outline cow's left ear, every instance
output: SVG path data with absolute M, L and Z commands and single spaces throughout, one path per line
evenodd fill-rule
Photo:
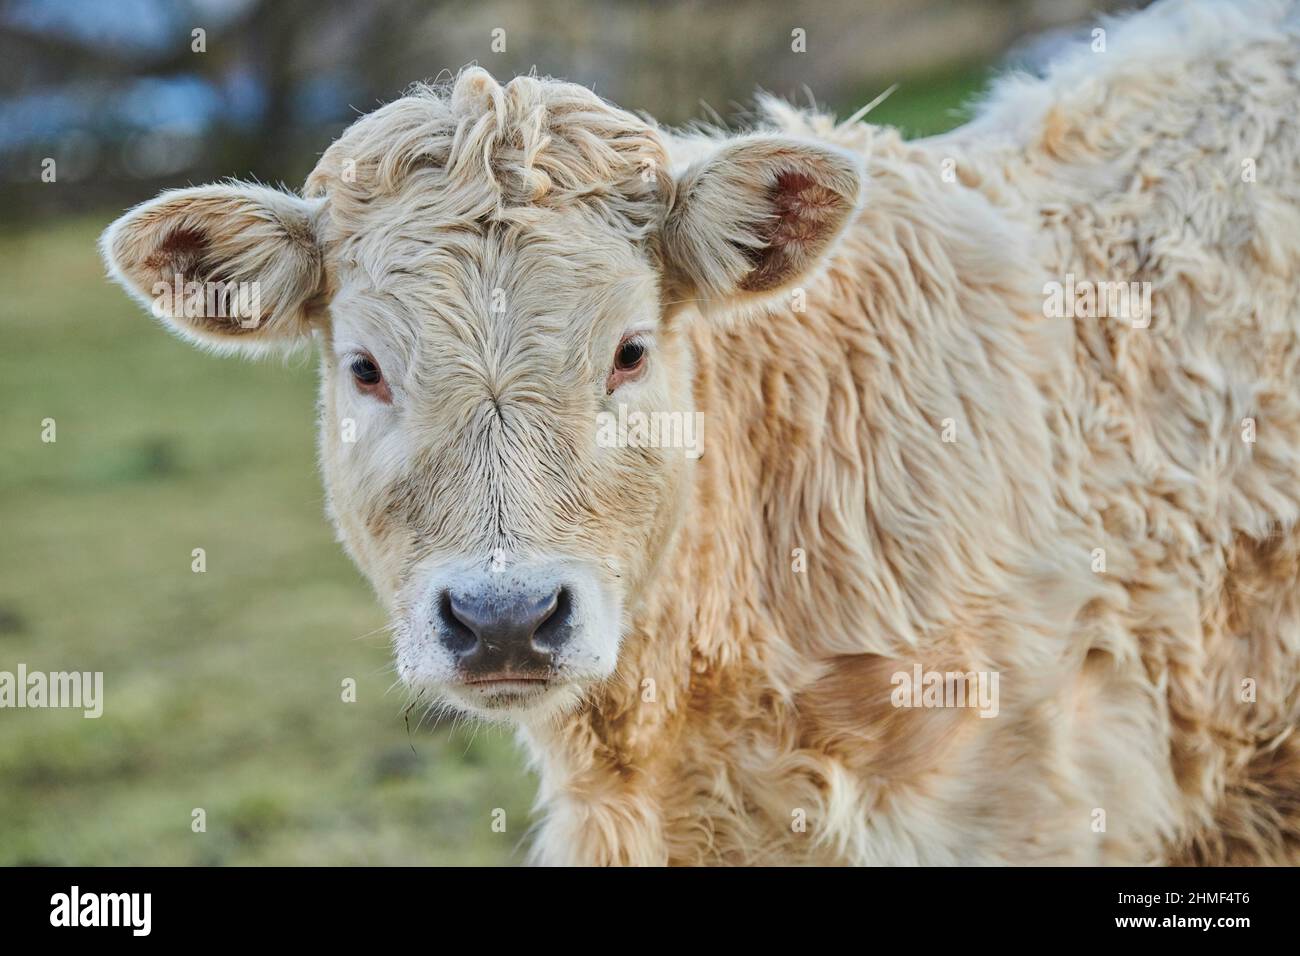
M 862 179 L 856 157 L 829 146 L 764 135 L 751 135 L 732 142 L 682 175 L 664 227 L 664 253 L 670 280 L 683 291 L 709 304 L 771 296 L 795 284 L 817 265 L 850 220 L 857 207 Z
M 127 212 L 104 232 L 99 245 L 110 274 L 159 319 L 186 338 L 224 350 L 263 351 L 268 347 L 298 342 L 309 330 L 310 307 L 323 285 L 322 255 L 317 223 L 324 203 L 254 184 L 232 183 L 172 190 Z

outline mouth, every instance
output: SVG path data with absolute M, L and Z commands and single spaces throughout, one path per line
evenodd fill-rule
M 510 673 L 494 673 L 462 678 L 460 683 L 464 686 L 482 688 L 512 687 L 525 688 L 543 688 L 551 682 L 547 676 L 533 675 L 525 675 Z
M 529 703 L 543 696 L 552 685 L 551 679 L 546 676 L 503 672 L 461 677 L 456 686 L 461 692 L 470 696 L 481 706 L 493 709 L 515 707 Z

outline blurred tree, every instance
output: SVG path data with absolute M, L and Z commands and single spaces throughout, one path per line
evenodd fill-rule
M 672 124 L 707 115 L 734 116 L 761 87 L 806 103 L 810 93 L 845 115 L 900 79 L 900 94 L 922 105 L 913 133 L 938 128 L 939 99 L 961 96 L 988 65 L 1016 42 L 1081 20 L 1126 0 L 808 0 L 737 0 L 724 4 L 677 0 L 649 4 L 618 0 L 374 0 L 362 4 L 338 0 L 0 0 L 0 53 L 8 68 L 0 74 L 0 157 L 7 175 L 0 201 L 10 216 L 55 206 L 145 196 L 158 187 L 231 175 L 299 185 L 328 141 L 357 115 L 399 95 L 410 83 L 478 62 L 503 78 L 532 69 L 587 84 L 609 98 Z M 39 188 L 41 158 L 56 157 L 77 191 Z M 205 52 L 192 50 L 192 30 L 205 30 Z

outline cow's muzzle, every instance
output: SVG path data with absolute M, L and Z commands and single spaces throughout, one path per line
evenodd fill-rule
M 413 596 L 394 635 L 397 670 L 407 687 L 483 717 L 517 719 L 540 717 L 579 703 L 588 690 L 615 673 L 621 637 L 622 605 L 619 591 L 602 579 L 599 565 L 569 557 L 545 557 L 499 562 L 495 556 L 490 563 L 482 558 L 430 562 L 411 573 L 409 586 Z

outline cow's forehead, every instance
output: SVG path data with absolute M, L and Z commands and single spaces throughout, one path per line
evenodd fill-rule
M 362 335 L 396 340 L 408 362 L 421 345 L 445 336 L 490 347 L 509 341 L 515 352 L 536 341 L 557 345 L 563 337 L 573 348 L 616 327 L 652 325 L 656 319 L 658 274 L 652 255 L 643 244 L 632 242 L 600 219 L 579 209 L 543 209 L 508 220 L 478 221 L 440 217 L 430 205 L 402 220 L 378 203 L 372 222 L 359 222 L 354 230 L 331 243 L 328 258 L 335 285 L 334 316 L 341 325 Z
M 608 219 L 597 206 L 580 203 L 560 207 L 516 206 L 490 216 L 477 216 L 449 207 L 447 191 L 436 185 L 411 186 L 395 197 L 377 196 L 359 216 L 354 209 L 342 214 L 330 207 L 325 237 L 326 257 L 344 269 L 356 268 L 376 275 L 422 267 L 480 273 L 503 267 L 535 271 L 543 268 L 549 259 L 560 260 L 561 272 L 567 274 L 576 268 L 615 273 L 625 272 L 653 255 L 653 237 L 631 236 L 620 221 Z

